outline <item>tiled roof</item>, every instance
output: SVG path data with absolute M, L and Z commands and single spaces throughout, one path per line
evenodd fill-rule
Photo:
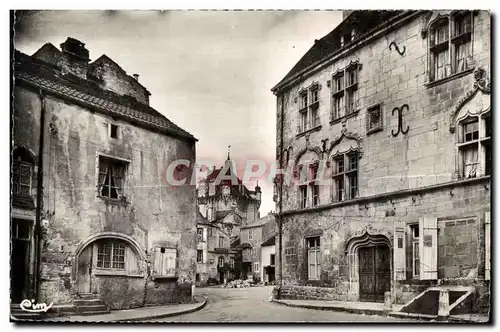
M 150 129 L 191 141 L 196 141 L 196 138 L 186 131 L 179 127 L 169 120 L 163 115 L 151 107 L 135 100 L 101 88 L 95 83 L 89 80 L 84 80 L 72 75 L 64 75 L 57 68 L 33 59 L 25 54 L 16 50 L 15 59 L 15 84 L 24 83 L 43 90 L 48 93 L 68 99 L 76 103 L 79 103 L 91 108 Z
M 260 245 L 262 246 L 268 246 L 275 245 L 275 233 L 274 235 L 270 237 L 265 241 Z
M 355 26 L 356 28 L 358 37 L 371 30 L 382 23 L 403 12 L 402 10 L 395 10 L 391 11 L 383 10 L 378 11 L 370 10 L 357 10 L 352 13 L 328 34 L 320 39 L 314 41 L 314 45 L 309 49 L 295 65 L 275 87 L 273 87 L 272 91 L 276 90 L 281 86 L 307 68 L 325 59 L 343 48 L 340 45 L 340 37 L 345 29 L 349 26 Z

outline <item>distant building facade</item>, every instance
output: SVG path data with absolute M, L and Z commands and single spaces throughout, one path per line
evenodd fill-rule
M 166 181 L 167 167 L 179 157 L 195 162 L 195 138 L 149 106 L 149 91 L 105 54 L 91 63 L 85 44 L 69 37 L 59 49 L 48 42 L 31 56 L 16 51 L 14 58 L 14 79 L 12 121 L 12 137 L 11 286 L 11 302 L 18 303 L 27 298 L 56 305 L 69 304 L 90 294 L 100 299 L 111 309 L 122 309 L 190 300 L 196 272 L 196 194 L 194 185 L 172 186 Z M 173 176 L 181 179 L 190 177 L 191 169 L 177 167 Z
M 197 244 L 198 248 L 197 265 L 198 284 L 205 284 L 211 279 L 223 282 L 236 277 L 240 277 L 241 261 L 240 234 L 241 228 L 259 219 L 259 210 L 261 202 L 261 188 L 257 185 L 254 191 L 249 190 L 237 176 L 235 171 L 236 167 L 228 154 L 228 158 L 222 167 L 211 171 L 206 178 L 201 180 L 198 186 L 198 208 L 199 212 L 197 224 L 198 230 Z
M 487 311 L 489 306 L 490 260 L 491 120 L 489 79 L 491 70 L 491 19 L 488 11 L 353 11 L 329 34 L 315 41 L 311 48 L 272 91 L 277 97 L 277 162 L 280 167 L 293 169 L 292 182 L 282 176 L 276 178 L 275 195 L 278 217 L 281 222 L 282 241 L 276 247 L 282 258 L 282 297 L 352 301 L 388 301 L 399 304 L 407 303 L 423 292 L 448 294 L 451 315 L 464 306 L 458 302 L 468 301 L 467 311 Z M 427 313 L 437 314 L 436 302 Z

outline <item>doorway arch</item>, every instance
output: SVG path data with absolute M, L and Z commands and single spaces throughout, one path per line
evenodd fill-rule
M 141 247 L 132 237 L 121 233 L 113 232 L 100 232 L 102 233 L 95 234 L 89 237 L 78 245 L 75 251 L 74 258 L 72 264 L 72 277 L 75 287 L 76 293 L 92 292 L 92 287 L 88 285 L 88 291 L 83 290 L 80 284 L 90 282 L 92 278 L 91 269 L 96 260 L 93 256 L 92 250 L 93 244 L 100 240 L 114 240 L 125 244 L 136 257 L 139 265 L 138 269 L 140 274 L 144 274 L 146 259 L 147 259 L 145 251 Z
M 369 301 L 378 302 L 383 301 L 383 292 L 391 290 L 392 252 L 391 250 L 392 246 L 391 242 L 387 236 L 380 234 L 371 234 L 366 231 L 361 235 L 349 238 L 346 244 L 345 249 L 349 267 L 349 292 L 348 297 L 350 301 Z M 368 291 L 371 287 L 372 293 Z

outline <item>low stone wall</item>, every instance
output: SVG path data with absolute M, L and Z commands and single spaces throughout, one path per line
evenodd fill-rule
M 279 292 L 279 299 L 302 300 L 321 300 L 330 301 L 334 300 L 341 301 L 348 301 L 348 295 L 342 291 L 342 288 L 321 287 L 311 286 L 282 286 Z

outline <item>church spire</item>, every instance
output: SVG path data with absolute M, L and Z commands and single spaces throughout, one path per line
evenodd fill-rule
M 230 151 L 231 145 L 228 145 L 228 155 L 227 160 L 230 160 Z

